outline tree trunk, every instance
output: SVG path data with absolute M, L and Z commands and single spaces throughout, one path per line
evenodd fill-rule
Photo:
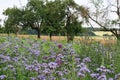
M 37 32 L 37 34 L 38 32 L 37 37 L 40 38 L 40 31 L 38 27 Z
M 74 36 L 67 33 L 67 41 L 68 43 L 72 41 L 73 41 L 74 37 Z
M 18 35 L 16 32 L 15 34 L 16 38 Z
M 10 34 L 11 33 L 7 32 L 8 36 L 10 36 Z
M 50 36 L 50 41 L 52 41 L 52 33 L 50 32 L 49 38 Z

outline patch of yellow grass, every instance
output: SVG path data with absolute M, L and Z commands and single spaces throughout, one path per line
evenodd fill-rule
M 102 36 L 106 34 L 109 35 L 114 35 L 109 31 L 94 31 L 93 33 L 97 35 L 98 36 Z
M 74 39 L 74 41 L 79 41 L 87 43 L 98 42 L 99 42 L 106 45 L 116 44 L 117 41 L 115 37 L 111 36 L 87 36 L 89 37 L 81 36 L 76 36 Z M 52 40 L 55 41 L 60 41 L 67 40 L 66 36 L 52 36 Z M 37 35 L 18 35 L 18 37 L 23 38 L 32 38 L 37 39 Z M 50 40 L 49 36 L 41 36 L 41 39 L 46 40 Z M 6 34 L 2 34 L 2 35 L 0 33 L 0 36 L 7 36 Z M 9 36 L 16 36 L 12 34 L 12 35 Z
M 108 45 L 116 44 L 117 40 L 115 37 L 111 36 L 93 36 L 89 37 L 75 37 L 76 42 L 77 41 L 86 42 L 84 43 L 89 43 L 98 42 L 103 44 Z

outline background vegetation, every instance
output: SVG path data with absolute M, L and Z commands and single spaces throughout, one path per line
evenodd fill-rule
M 101 29 L 105 31 L 110 31 L 119 41 L 120 29 L 119 31 L 120 23 L 120 13 L 119 0 L 114 1 L 114 4 L 112 4 L 109 0 L 106 2 L 103 0 L 94 1 L 96 0 L 90 0 L 90 3 L 93 7 L 88 8 L 84 6 L 79 5 L 72 0 L 56 0 L 52 1 L 44 0 L 28 0 L 28 2 L 24 7 L 20 8 L 15 7 L 6 9 L 3 13 L 4 15 L 8 16 L 6 20 L 4 22 L 4 29 L 2 26 L 1 31 L 1 33 L 4 32 L 8 34 L 13 33 L 14 33 L 17 35 L 19 32 L 20 34 L 21 28 L 23 33 L 27 33 L 26 29 L 31 31 L 31 33 L 37 33 L 39 39 L 41 34 L 45 34 L 50 36 L 50 39 L 52 39 L 52 36 L 56 34 L 59 35 L 63 35 L 67 36 L 67 40 L 68 42 L 73 40 L 75 35 L 79 35 L 80 33 L 84 32 L 83 26 L 83 23 L 91 25 L 91 26 L 95 31 L 93 23 L 94 24 L 95 22 L 97 25 L 97 26 L 101 27 Z M 117 16 L 115 18 L 111 18 L 114 16 L 110 16 L 113 14 Z M 94 23 L 91 22 L 92 20 Z M 90 32 L 91 33 L 89 30 L 88 33 Z M 105 4 L 106 3 L 108 4 Z M 94 10 L 91 10 L 92 9 Z M 34 30 L 36 31 L 33 31 Z

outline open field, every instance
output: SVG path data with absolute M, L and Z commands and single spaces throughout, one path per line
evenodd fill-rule
M 109 36 L 112 35 L 114 35 L 109 31 L 94 31 L 92 32 L 98 36 L 109 35 Z
M 87 37 L 83 36 L 76 36 L 74 39 L 74 41 L 86 42 L 87 43 L 95 42 L 99 42 L 106 45 L 111 44 L 109 45 L 113 44 L 116 44 L 116 38 L 112 36 L 85 36 Z M 67 40 L 65 36 L 52 36 L 52 40 L 55 41 L 63 41 Z M 37 39 L 37 36 L 35 35 L 18 35 L 18 37 L 23 38 L 32 38 Z M 41 36 L 41 39 L 45 40 L 49 40 L 49 36 Z M 0 34 L 0 36 L 8 36 L 5 34 Z M 11 34 L 10 36 L 16 36 L 12 34 Z

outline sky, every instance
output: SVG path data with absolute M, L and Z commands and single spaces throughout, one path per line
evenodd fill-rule
M 5 16 L 2 14 L 4 10 L 5 10 L 9 7 L 13 7 L 16 6 L 20 8 L 21 7 L 25 5 L 26 5 L 27 1 L 28 0 L 0 0 L 0 19 L 2 19 L 2 23 L 1 21 L 0 24 L 4 25 L 3 24 L 3 20 L 5 19 Z M 89 0 L 75 0 L 76 3 L 82 5 L 87 5 L 88 1 Z
M 5 10 L 9 7 L 17 6 L 18 7 L 24 6 L 27 2 L 27 0 L 0 0 L 0 19 L 2 19 L 2 23 L 1 21 L 0 24 L 3 24 L 3 20 L 5 19 L 5 16 L 2 14 L 4 10 Z

